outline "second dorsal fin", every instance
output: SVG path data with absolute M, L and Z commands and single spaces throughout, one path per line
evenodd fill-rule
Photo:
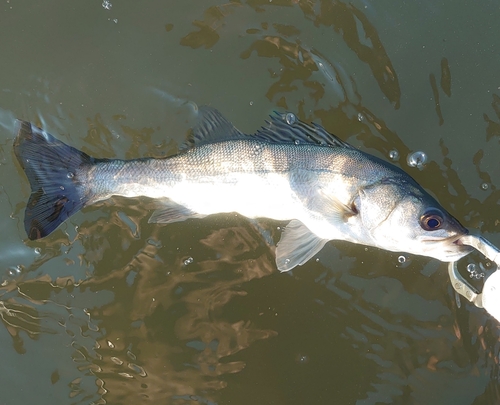
M 354 149 L 353 146 L 345 142 L 336 136 L 328 132 L 322 127 L 316 124 L 307 124 L 301 121 L 292 113 L 283 113 L 275 112 L 271 117 L 271 121 L 266 121 L 267 124 L 257 131 L 252 138 L 268 142 L 277 143 L 314 144 L 315 145 L 349 148 Z

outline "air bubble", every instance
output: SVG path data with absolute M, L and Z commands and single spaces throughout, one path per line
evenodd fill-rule
M 361 122 L 364 120 L 364 115 L 362 113 L 358 113 L 357 116 L 358 121 Z
M 397 265 L 396 267 L 401 268 L 406 268 L 411 265 L 411 261 L 410 257 L 407 257 L 403 255 L 400 255 L 397 259 L 398 264 Z
M 477 266 L 475 264 L 471 263 L 470 262 L 467 266 L 467 271 L 469 272 L 469 276 L 470 278 L 478 280 L 485 277 L 485 273 L 483 271 L 479 270 L 477 270 Z M 484 266 L 480 266 L 481 268 Z
M 184 266 L 187 266 L 195 261 L 194 260 L 192 257 L 188 257 L 185 261 L 184 259 L 184 263 L 183 261 Z
M 72 179 L 70 178 L 74 178 L 75 174 L 72 172 L 68 172 L 67 174 L 67 178 Z
M 297 121 L 295 114 L 291 113 L 287 113 L 285 117 L 287 124 L 292 125 Z
M 250 104 L 251 107 L 253 105 L 253 101 L 250 101 L 249 105 Z
M 407 158 L 407 162 L 410 167 L 416 167 L 420 169 L 424 166 L 427 161 L 427 156 L 424 152 L 420 151 L 416 151 L 415 153 L 409 154 Z
M 481 189 L 486 190 L 489 188 L 488 184 L 486 183 L 482 183 L 481 185 Z
M 112 3 L 108 0 L 103 0 L 102 5 L 102 7 L 106 9 L 106 10 L 110 10 L 112 7 Z
M 285 264 L 289 264 L 290 263 L 290 259 L 285 259 Z
M 299 140 L 295 140 L 294 143 L 295 145 L 299 145 L 300 143 L 300 141 Z
M 396 150 L 391 150 L 389 153 L 389 158 L 394 161 L 397 161 L 399 158 L 399 152 Z
M 34 249 L 35 254 L 40 255 L 41 253 L 41 248 L 37 247 Z

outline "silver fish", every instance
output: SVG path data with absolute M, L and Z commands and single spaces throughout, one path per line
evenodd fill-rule
M 442 261 L 456 261 L 470 252 L 472 248 L 461 244 L 459 239 L 469 232 L 406 173 L 385 161 L 361 151 L 329 133 L 318 125 L 301 122 L 291 113 L 273 115 L 270 121 L 253 135 L 243 134 L 213 108 L 201 106 L 197 123 L 185 148 L 177 155 L 160 159 L 148 158 L 128 160 L 94 158 L 56 139 L 46 132 L 22 120 L 14 144 L 14 151 L 30 182 L 32 191 L 25 213 L 25 228 L 30 240 L 46 237 L 65 220 L 83 207 L 116 195 L 128 197 L 145 196 L 159 200 L 160 208 L 154 212 L 149 223 L 171 223 L 218 213 L 237 212 L 249 218 L 263 217 L 289 221 L 276 248 L 276 262 L 279 270 L 286 271 L 303 264 L 317 254 L 329 240 L 343 240 L 397 252 L 405 252 L 436 258 Z

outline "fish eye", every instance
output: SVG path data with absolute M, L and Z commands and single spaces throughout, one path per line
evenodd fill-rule
M 420 219 L 420 224 L 423 229 L 429 231 L 433 231 L 441 228 L 444 221 L 443 216 L 440 210 L 434 209 L 430 209 L 423 214 Z

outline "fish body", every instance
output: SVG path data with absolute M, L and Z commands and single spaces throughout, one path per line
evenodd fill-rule
M 25 227 L 30 239 L 37 239 L 48 235 L 66 219 L 83 207 L 116 195 L 127 197 L 147 196 L 158 200 L 159 207 L 150 218 L 150 222 L 171 223 L 218 213 L 237 212 L 249 218 L 263 217 L 289 221 L 276 248 L 277 268 L 284 271 L 304 263 L 316 254 L 330 240 L 343 240 L 393 251 L 418 254 L 454 262 L 471 251 L 456 241 L 469 232 L 407 174 L 397 167 L 353 147 L 316 125 L 310 125 L 297 120 L 293 114 L 275 114 L 268 123 L 253 135 L 245 135 L 238 130 L 216 110 L 208 107 L 200 107 L 199 120 L 186 147 L 179 154 L 162 159 L 148 158 L 128 160 L 96 159 L 63 143 L 27 122 L 21 122 L 14 146 L 15 153 L 30 180 L 32 191 L 25 213 Z

